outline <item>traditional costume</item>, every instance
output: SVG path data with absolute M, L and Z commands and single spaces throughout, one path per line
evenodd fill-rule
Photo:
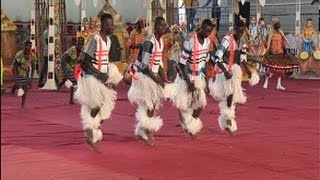
M 27 87 L 30 82 L 29 77 L 32 77 L 32 71 L 34 66 L 37 61 L 37 58 L 35 54 L 30 50 L 29 52 L 25 52 L 25 50 L 22 50 L 16 53 L 13 63 L 13 73 L 15 77 L 15 81 L 16 81 L 12 89 L 12 93 L 14 93 L 17 88 L 18 90 L 17 96 L 22 97 L 21 108 L 25 107 L 24 106 L 27 93 L 28 87 Z M 29 43 L 31 44 L 31 42 L 27 41 L 26 44 Z
M 74 76 L 74 72 L 75 68 L 78 63 L 78 59 L 80 55 L 82 49 L 78 50 L 77 46 L 73 46 L 67 50 L 62 56 L 61 61 L 61 67 L 63 78 L 62 82 L 59 85 L 59 89 L 64 83 L 67 88 L 71 88 L 71 92 L 69 102 L 70 104 L 74 104 L 73 99 L 74 91 L 75 91 L 77 86 L 77 82 Z M 78 41 L 83 41 L 79 43 L 84 43 L 84 38 L 78 38 Z
M 153 132 L 157 131 L 161 128 L 163 124 L 162 120 L 160 116 L 154 115 L 154 113 L 160 106 L 164 97 L 164 89 L 150 77 L 160 78 L 164 79 L 164 75 L 160 73 L 160 68 L 163 69 L 162 54 L 164 45 L 161 37 L 158 41 L 154 34 L 147 36 L 142 43 L 138 57 L 138 59 L 129 67 L 133 78 L 131 86 L 128 92 L 128 98 L 130 102 L 138 105 L 137 111 L 135 115 L 137 121 L 134 133 L 148 143 L 152 143 L 153 139 Z
M 80 57 L 80 71 L 78 65 L 75 71 L 75 77 L 76 77 L 78 86 L 75 92 L 75 99 L 78 100 L 81 105 L 81 112 L 82 124 L 87 136 L 87 142 L 95 148 L 96 141 L 102 140 L 103 136 L 101 125 L 104 120 L 109 118 L 114 107 L 117 93 L 112 89 L 105 85 L 109 83 L 117 85 L 121 80 L 122 76 L 115 65 L 109 62 L 109 52 L 111 44 L 109 37 L 102 37 L 97 33 L 90 37 Z
M 182 128 L 192 136 L 196 135 L 202 128 L 202 122 L 200 119 L 199 115 L 194 115 L 194 111 L 200 111 L 205 107 L 207 103 L 205 91 L 206 85 L 206 71 L 205 67 L 210 57 L 209 52 L 210 46 L 210 42 L 209 38 L 205 38 L 203 44 L 200 44 L 199 39 L 198 41 L 197 33 L 193 33 L 189 41 L 185 41 L 183 47 L 182 53 L 179 62 L 180 66 L 185 66 L 187 73 L 184 75 L 183 69 L 179 68 L 178 75 L 175 81 L 175 90 L 171 98 L 175 106 L 179 109 L 180 121 Z M 194 84 L 195 90 L 191 92 L 188 87 L 188 80 L 184 77 L 189 76 L 190 82 Z
M 275 73 L 277 74 L 278 78 L 276 89 L 281 90 L 285 90 L 281 83 L 281 76 L 286 73 L 290 73 L 294 71 L 299 69 L 300 64 L 300 60 L 293 55 L 295 54 L 289 53 L 285 54 L 284 51 L 285 40 L 285 36 L 283 32 L 279 26 L 279 30 L 273 29 L 270 30 L 268 35 L 267 48 L 268 51 L 263 60 L 262 63 L 266 69 L 266 77 L 265 82 L 263 86 L 264 88 L 268 88 L 268 82 L 270 77 Z M 280 21 L 277 17 L 273 19 L 273 26 L 280 25 Z
M 218 102 L 219 100 L 220 115 L 218 119 L 219 125 L 222 130 L 227 130 L 232 135 L 237 129 L 237 123 L 235 119 L 235 114 L 236 104 L 238 103 L 242 104 L 246 102 L 246 97 L 242 90 L 241 84 L 242 80 L 242 72 L 240 66 L 240 59 L 242 48 L 240 43 L 239 46 L 234 38 L 233 34 L 228 34 L 223 38 L 222 42 L 217 51 L 212 59 L 214 59 L 216 73 L 215 77 L 215 81 L 209 80 L 209 85 L 210 93 Z M 226 77 L 221 66 L 222 66 L 232 75 L 232 79 L 226 79 Z

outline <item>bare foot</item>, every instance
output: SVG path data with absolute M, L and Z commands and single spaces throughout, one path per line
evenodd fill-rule
M 152 143 L 154 140 L 153 132 L 149 130 L 146 130 L 146 134 L 148 138 Z
M 197 135 L 195 134 L 189 133 L 187 133 L 191 136 L 192 140 L 196 140 L 197 139 Z
M 86 140 L 87 144 L 91 146 L 93 150 L 99 153 L 101 153 L 101 152 L 97 146 L 96 143 L 92 142 L 92 140 L 89 140 L 91 139 L 87 137 Z
M 140 139 L 145 143 L 148 145 L 152 146 L 153 144 L 153 142 L 147 138 L 141 137 L 143 136 L 139 134 L 138 136 L 139 138 Z
M 225 128 L 226 131 L 232 136 L 234 136 L 236 132 L 237 131 L 232 131 L 228 128 Z M 228 127 L 232 126 L 232 124 L 231 120 L 227 119 L 229 120 L 226 120 L 226 123 Z
M 97 152 L 101 153 L 97 146 L 95 142 L 93 142 L 93 133 L 92 129 L 86 129 L 86 131 L 85 131 L 87 138 L 86 136 L 86 140 L 87 144 L 91 146 L 93 150 L 95 150 Z

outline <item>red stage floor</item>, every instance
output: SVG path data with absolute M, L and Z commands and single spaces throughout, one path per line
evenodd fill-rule
M 135 107 L 130 105 L 126 98 L 127 87 L 118 87 L 119 97 L 116 108 L 111 119 L 103 123 L 104 139 L 100 144 L 102 155 L 92 151 L 85 142 L 79 116 L 79 105 L 68 105 L 68 98 L 69 94 L 67 89 L 57 92 L 39 90 L 34 87 L 29 94 L 26 109 L 19 109 L 20 99 L 7 93 L 1 96 L 1 179 L 6 180 L 116 180 L 138 179 L 147 180 L 185 179 L 192 180 L 228 180 L 232 179 L 243 180 L 320 180 L 320 154 L 319 135 L 320 123 L 320 82 L 316 80 L 285 80 L 284 84 L 288 91 L 283 92 L 274 90 L 275 79 L 271 80 L 270 89 L 266 90 L 261 87 L 247 87 L 248 103 L 237 108 L 238 133 L 233 137 L 224 132 L 220 131 L 217 121 L 218 114 L 217 103 L 211 98 L 201 117 L 204 123 L 204 127 L 197 140 L 193 140 L 180 129 L 177 112 L 168 101 L 161 109 L 160 113 L 164 120 L 164 126 L 155 136 L 155 145 L 151 147 L 144 144 L 133 135 Z M 10 84 L 6 84 L 8 92 Z

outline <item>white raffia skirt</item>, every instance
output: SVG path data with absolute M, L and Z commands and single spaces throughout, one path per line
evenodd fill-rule
M 86 106 L 90 109 L 99 107 L 101 108 L 99 114 L 101 119 L 107 119 L 110 117 L 111 113 L 115 106 L 115 102 L 117 94 L 114 90 L 108 88 L 102 83 L 93 76 L 89 75 L 83 75 L 85 76 L 79 78 L 78 81 L 78 87 L 74 95 L 75 99 L 82 105 Z
M 149 109 L 158 109 L 160 106 L 164 97 L 164 95 L 163 88 L 152 80 L 151 78 L 139 72 L 137 72 L 138 79 L 133 79 L 131 86 L 128 92 L 128 98 L 131 103 L 135 103 L 139 106 L 145 106 Z
M 204 90 L 206 85 L 205 78 L 200 76 L 196 76 L 194 81 L 196 90 L 193 92 L 189 92 L 187 84 L 188 83 L 179 76 L 178 75 L 174 83 L 175 87 L 175 91 L 173 93 L 170 98 L 171 98 L 174 104 L 178 109 L 182 110 L 187 111 L 191 109 L 197 109 L 201 107 L 205 107 L 207 103 L 205 91 Z
M 233 65 L 232 66 L 232 78 L 228 80 L 225 77 L 223 73 L 219 73 L 215 76 L 215 80 L 213 82 L 213 79 L 209 79 L 209 83 L 210 95 L 216 99 L 218 101 L 222 101 L 226 100 L 229 95 L 233 94 L 233 103 L 238 103 L 242 104 L 246 102 L 247 99 L 242 89 L 241 82 L 242 84 L 242 71 L 239 65 L 235 64 Z
M 109 63 L 109 68 L 108 66 L 109 70 L 109 77 L 107 81 L 107 83 L 110 83 L 116 85 L 123 79 L 123 75 L 120 72 L 117 66 L 115 66 L 117 65 L 113 63 Z

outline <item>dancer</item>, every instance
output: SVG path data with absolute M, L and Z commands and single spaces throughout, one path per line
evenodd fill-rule
M 300 62 L 301 61 L 297 58 L 291 53 L 290 52 L 286 54 L 284 52 L 284 45 L 285 45 L 284 41 L 286 40 L 285 36 L 283 32 L 280 28 L 281 27 L 280 20 L 279 18 L 274 18 L 272 22 L 273 24 L 273 29 L 270 30 L 268 35 L 267 48 L 267 52 L 268 52 L 265 56 L 263 63 L 266 68 L 266 74 L 265 81 L 263 87 L 263 88 L 267 89 L 268 87 L 269 79 L 273 76 L 271 75 L 276 74 L 278 79 L 277 80 L 276 90 L 285 90 L 281 83 L 282 77 L 286 72 L 292 72 L 295 70 L 299 69 Z
M 215 67 L 217 73 L 215 77 L 215 81 L 210 80 L 209 83 L 210 94 L 219 102 L 220 114 L 218 120 L 220 128 L 227 131 L 232 135 L 237 131 L 237 124 L 235 118 L 235 111 L 237 102 L 242 104 L 246 102 L 246 98 L 241 88 L 242 74 L 240 66 L 240 58 L 241 52 L 243 48 L 241 45 L 240 40 L 244 32 L 245 28 L 241 23 L 234 28 L 235 31 L 224 36 L 222 42 L 214 56 L 212 57 Z
M 76 69 L 76 77 L 78 86 L 75 93 L 75 97 L 81 105 L 81 112 L 82 124 L 87 137 L 86 141 L 92 148 L 98 151 L 96 144 L 98 141 L 102 140 L 103 136 L 101 125 L 105 119 L 109 118 L 114 107 L 117 93 L 104 85 L 107 83 L 117 84 L 122 78 L 122 76 L 115 65 L 109 62 L 108 54 L 110 49 L 111 43 L 109 36 L 113 33 L 114 29 L 113 17 L 109 14 L 102 14 L 100 19 L 102 24 L 100 32 L 92 35 L 89 39 L 80 57 L 81 74 Z
M 209 53 L 210 47 L 210 42 L 209 38 L 208 38 L 214 27 L 213 23 L 208 19 L 203 19 L 199 32 L 193 33 L 189 41 L 185 41 L 183 47 L 182 53 L 178 64 L 179 74 L 175 82 L 176 89 L 177 89 L 172 98 L 173 102 L 179 111 L 180 121 L 182 128 L 194 138 L 195 138 L 197 133 L 201 131 L 202 125 L 202 121 L 200 120 L 200 116 L 202 109 L 207 105 L 205 90 L 207 86 L 206 79 L 206 64 L 210 57 Z
M 166 22 L 163 17 L 157 17 L 154 22 L 154 34 L 147 36 L 142 43 L 138 57 L 137 61 L 130 67 L 133 73 L 133 80 L 130 88 L 128 92 L 128 97 L 131 103 L 134 103 L 138 105 L 136 116 L 137 121 L 135 129 L 135 134 L 148 144 L 152 145 L 154 140 L 153 133 L 159 130 L 163 124 L 162 119 L 158 116 L 155 115 L 155 112 L 159 107 L 164 96 L 163 91 L 164 85 L 164 79 L 165 75 L 163 69 L 162 55 L 164 44 L 163 45 L 162 35 L 164 35 L 166 28 Z
M 76 88 L 77 83 L 74 77 L 74 70 L 78 62 L 78 59 L 82 50 L 84 43 L 85 39 L 84 38 L 80 36 L 77 40 L 76 46 L 73 46 L 64 53 L 61 59 L 61 66 L 63 75 L 63 79 L 61 83 L 59 84 L 58 88 L 59 90 L 64 83 L 68 88 L 71 88 L 69 103 L 70 104 L 74 104 L 73 97 L 74 92 Z
M 255 86 L 260 80 L 259 74 L 258 73 L 254 65 L 253 66 L 254 61 L 252 61 L 252 57 L 250 53 L 248 59 L 248 51 L 250 46 L 254 46 L 255 43 L 258 43 L 253 39 L 256 39 L 257 35 L 256 36 L 257 31 L 257 27 L 255 26 L 251 26 L 250 32 L 249 34 L 249 32 L 247 28 L 245 28 L 244 32 L 240 39 L 240 44 L 239 46 L 241 47 L 240 54 L 240 66 L 242 70 L 243 74 L 242 79 L 244 81 L 249 81 L 250 86 Z M 240 26 L 246 27 L 246 19 L 240 16 Z M 255 25 L 256 20 L 254 16 L 251 21 L 252 25 Z M 242 88 L 243 92 L 244 91 L 246 89 Z M 255 34 L 254 35 L 250 34 L 251 33 Z
M 18 52 L 15 56 L 13 63 L 13 73 L 16 81 L 12 89 L 11 93 L 14 94 L 15 90 L 18 89 L 18 91 L 17 95 L 22 98 L 21 104 L 20 108 L 24 108 L 26 98 L 28 89 L 28 83 L 30 83 L 30 79 L 29 78 L 31 73 L 31 75 L 31 81 L 33 77 L 32 78 L 33 72 L 32 74 L 31 72 L 37 60 L 36 55 L 31 51 L 32 43 L 29 39 L 24 42 L 24 49 Z

